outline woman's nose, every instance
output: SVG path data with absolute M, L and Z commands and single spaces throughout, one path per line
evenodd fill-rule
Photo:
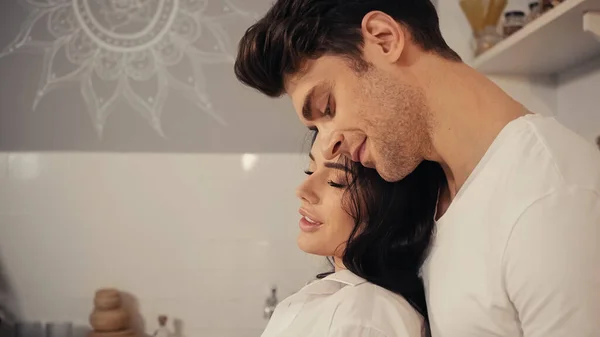
M 296 193 L 297 196 L 300 200 L 309 204 L 317 204 L 319 200 L 319 199 L 316 193 L 312 190 L 310 188 L 306 182 L 305 182 L 297 188 Z

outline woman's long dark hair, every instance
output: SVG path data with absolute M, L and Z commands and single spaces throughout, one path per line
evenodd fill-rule
M 434 233 L 435 215 L 439 193 L 446 185 L 445 175 L 440 165 L 434 162 L 424 161 L 410 174 L 400 181 L 391 183 L 382 179 L 376 171 L 342 158 L 350 170 L 346 176 L 347 184 L 343 199 L 343 207 L 355 220 L 355 226 L 347 242 L 343 260 L 344 266 L 353 273 L 373 283 L 402 296 L 427 320 L 427 309 L 423 282 L 420 276 L 420 269 L 426 257 Z

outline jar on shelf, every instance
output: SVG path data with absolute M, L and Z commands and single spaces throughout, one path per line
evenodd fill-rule
M 561 3 L 565 1 L 563 0 L 540 0 L 540 7 L 541 13 L 547 12 L 547 11 L 552 9 L 557 6 Z
M 509 11 L 505 13 L 505 18 L 503 28 L 504 37 L 507 37 L 513 34 L 519 30 L 525 25 L 526 17 L 524 11 Z
M 475 41 L 476 42 L 475 49 L 475 55 L 477 56 L 490 49 L 502 40 L 502 36 L 498 32 L 497 27 L 493 26 L 486 26 L 481 33 L 477 34 Z
M 530 22 L 541 16 L 542 12 L 540 3 L 539 1 L 529 2 L 529 9 L 530 11 L 528 16 L 527 21 Z

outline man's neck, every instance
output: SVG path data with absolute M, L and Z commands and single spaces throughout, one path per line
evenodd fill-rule
M 431 109 L 430 123 L 430 146 L 429 153 L 425 154 L 425 159 L 438 162 L 442 165 L 448 181 L 448 190 L 446 196 L 449 201 L 453 199 L 477 165 L 500 132 L 509 122 L 527 113 L 526 109 L 519 103 L 514 100 L 487 78 L 466 65 L 461 63 L 442 62 L 435 70 L 436 74 L 430 82 L 424 84 Z

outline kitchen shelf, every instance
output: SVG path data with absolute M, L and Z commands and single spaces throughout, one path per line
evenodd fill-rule
M 597 34 L 600 26 L 600 0 L 567 0 L 544 14 L 523 28 L 474 59 L 472 65 L 481 72 L 488 74 L 511 74 L 544 75 L 559 73 L 584 62 L 600 56 L 600 38 Z

